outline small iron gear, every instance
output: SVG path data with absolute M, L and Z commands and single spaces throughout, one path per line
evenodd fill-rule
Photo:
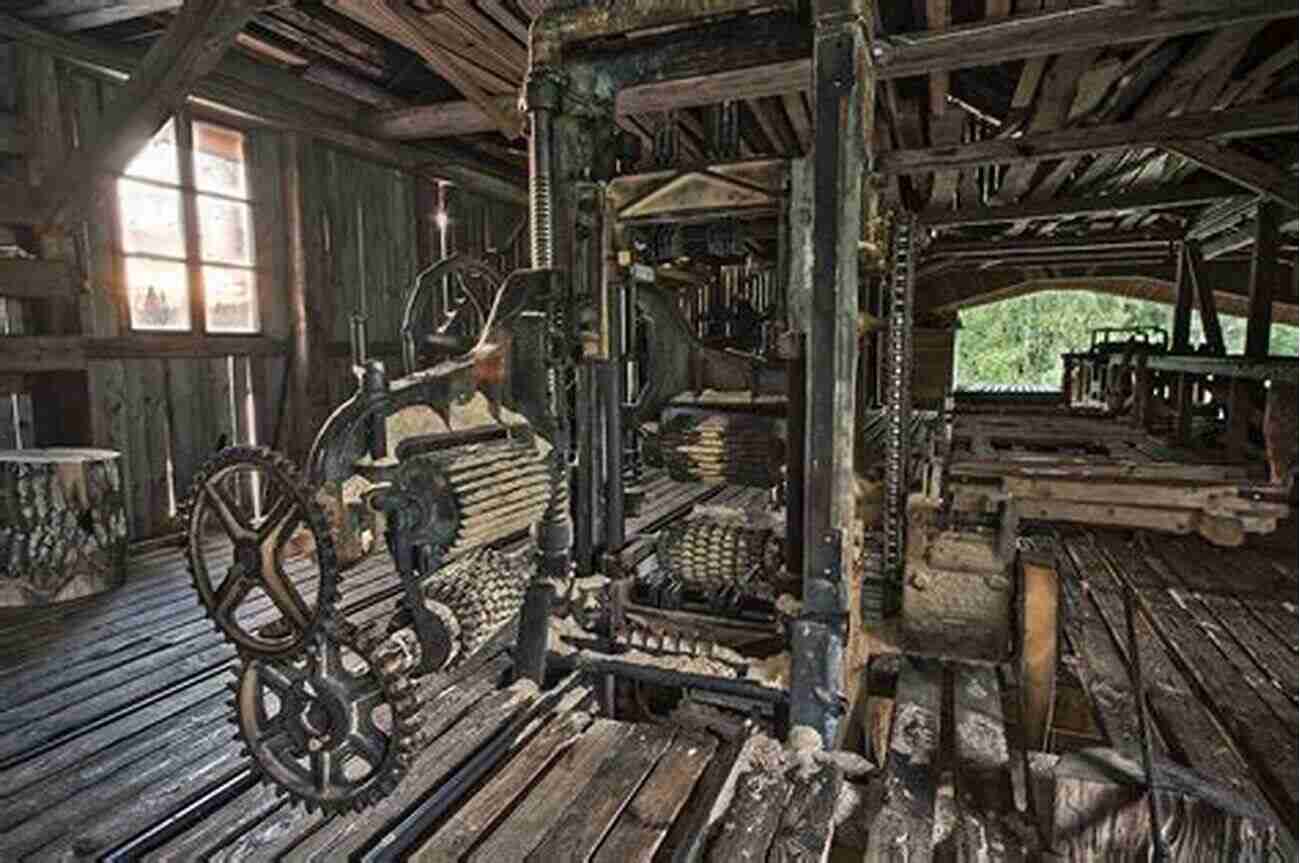
M 421 746 L 419 694 L 407 674 L 419 661 L 419 650 L 408 630 L 386 637 L 376 628 L 368 628 L 353 636 L 332 627 L 316 633 L 299 653 L 278 658 L 247 657 L 234 684 L 236 723 L 243 743 L 262 779 L 313 811 L 318 808 L 328 812 L 364 809 L 394 791 Z
M 179 514 L 186 530 L 185 551 L 191 577 L 203 606 L 220 631 L 245 656 L 274 657 L 296 652 L 323 626 L 338 598 L 338 566 L 333 540 L 324 512 L 289 460 L 267 448 L 231 447 L 221 451 L 197 473 Z M 305 594 L 285 570 L 284 563 L 302 537 L 299 526 L 310 534 L 318 573 L 313 597 Z M 279 618 L 260 622 L 246 606 L 260 593 L 270 601 Z M 226 574 L 217 581 L 217 570 L 224 563 Z M 230 545 L 213 534 L 214 526 Z

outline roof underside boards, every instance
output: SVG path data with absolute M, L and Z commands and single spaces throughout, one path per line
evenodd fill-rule
M 1052 0 L 914 0 L 876 5 L 877 104 L 874 146 L 887 200 L 920 212 L 930 235 L 920 286 L 945 274 L 1017 269 L 1028 279 L 1124 275 L 1174 278 L 1169 251 L 1125 244 L 1154 235 L 1194 238 L 1206 262 L 1236 265 L 1248 277 L 1257 199 L 1281 201 L 1279 256 L 1285 266 L 1277 303 L 1296 305 L 1297 30 L 1295 5 L 1266 0 L 1228 4 L 1167 0 L 1153 9 Z M 514 101 L 528 69 L 528 27 L 540 3 L 529 0 L 403 0 L 387 3 L 325 0 L 318 4 L 271 6 L 254 16 L 236 42 L 236 51 L 352 100 L 370 134 L 418 145 L 450 136 L 441 149 L 522 179 L 527 161 Z M 814 118 L 806 68 L 796 61 L 753 69 L 748 89 L 735 90 L 740 158 L 807 155 L 812 148 Z M 27 23 L 104 42 L 145 43 L 165 29 L 180 0 L 37 0 L 7 6 Z M 721 104 L 680 106 L 673 113 L 682 164 L 698 164 L 719 159 L 711 136 Z M 659 111 L 640 111 L 632 98 L 618 123 L 647 144 L 664 117 Z M 960 258 L 947 253 L 955 243 L 968 248 Z M 1043 239 L 1041 249 L 1018 243 Z

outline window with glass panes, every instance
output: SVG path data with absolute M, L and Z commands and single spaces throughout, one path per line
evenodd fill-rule
M 245 134 L 239 130 L 180 115 L 167 123 L 129 164 L 117 182 L 121 250 L 131 326 L 135 330 L 192 331 L 214 333 L 247 333 L 259 330 L 253 238 L 252 204 L 248 190 Z

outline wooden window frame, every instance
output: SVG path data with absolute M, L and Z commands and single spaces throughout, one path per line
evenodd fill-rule
M 122 331 L 136 333 L 170 333 L 214 338 L 255 336 L 264 333 L 264 314 L 261 284 L 263 276 L 257 243 L 257 202 L 252 183 L 251 161 L 248 144 L 252 129 L 220 112 L 194 108 L 187 103 L 170 117 L 175 126 L 175 144 L 177 160 L 177 184 L 134 176 L 124 172 L 111 175 L 114 257 L 121 293 Z M 179 192 L 181 200 L 181 228 L 184 258 L 139 251 L 126 251 L 123 241 L 121 204 L 117 183 L 122 179 Z M 186 270 L 189 308 L 189 326 L 183 329 L 170 330 L 158 327 L 137 326 L 132 318 L 130 286 L 126 274 L 127 258 L 153 259 L 183 264 Z M 198 189 L 195 183 L 193 139 L 195 121 L 239 132 L 245 139 L 244 171 L 245 197 Z M 202 258 L 198 204 L 200 196 L 240 204 L 248 208 L 248 241 L 251 252 L 249 264 L 236 264 Z M 207 266 L 246 271 L 252 280 L 253 328 L 246 330 L 209 330 L 203 270 Z

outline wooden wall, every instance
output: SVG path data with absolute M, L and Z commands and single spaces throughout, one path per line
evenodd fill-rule
M 247 135 L 262 331 L 251 353 L 235 352 L 240 340 L 220 336 L 155 339 L 143 350 L 129 330 L 120 258 L 116 254 L 117 221 L 109 176 L 85 216 L 61 234 L 37 236 L 28 225 L 0 225 L 0 245 L 16 242 L 39 257 L 68 262 L 70 288 L 57 300 L 34 299 L 0 281 L 0 335 L 65 336 L 78 345 L 98 342 L 82 364 L 54 363 L 58 375 L 29 359 L 51 348 L 28 344 L 0 353 L 0 447 L 65 444 L 102 446 L 121 451 L 131 537 L 152 537 L 175 527 L 169 518 L 198 469 L 223 444 L 259 444 L 289 450 L 294 423 L 286 384 L 292 356 L 288 292 L 290 268 L 285 195 L 286 134 L 275 128 L 191 106 L 205 118 L 242 128 Z M 483 199 L 305 137 L 299 145 L 304 235 L 311 427 L 315 428 L 354 388 L 348 349 L 350 317 L 366 311 L 372 352 L 400 374 L 399 333 L 404 298 L 418 272 L 446 252 L 501 252 L 493 263 L 504 271 L 528 264 L 525 208 Z M 23 46 L 0 45 L 0 177 L 38 184 L 45 172 L 57 169 L 64 154 L 92 137 L 120 82 Z M 129 351 L 104 353 L 105 339 L 132 342 Z M 447 231 L 440 230 L 437 212 L 446 206 Z
M 90 360 L 86 366 L 91 403 L 91 443 L 122 452 L 128 516 L 133 538 L 153 536 L 171 529 L 170 514 L 187 493 L 195 473 L 222 445 L 271 443 L 275 434 L 276 406 L 281 394 L 286 361 L 282 356 L 217 355 L 208 357 L 170 357 Z M 259 306 L 263 336 L 287 337 L 283 236 L 279 194 L 279 135 L 272 131 L 248 127 L 249 176 L 254 208 L 254 241 L 258 266 Z M 117 224 L 112 195 L 101 195 L 86 230 L 80 263 L 89 289 L 81 301 L 82 334 L 103 337 L 123 335 L 126 331 L 120 263 L 114 254 Z M 65 129 L 69 145 L 94 134 L 95 125 L 118 84 L 81 69 L 59 63 L 60 98 L 70 128 Z

